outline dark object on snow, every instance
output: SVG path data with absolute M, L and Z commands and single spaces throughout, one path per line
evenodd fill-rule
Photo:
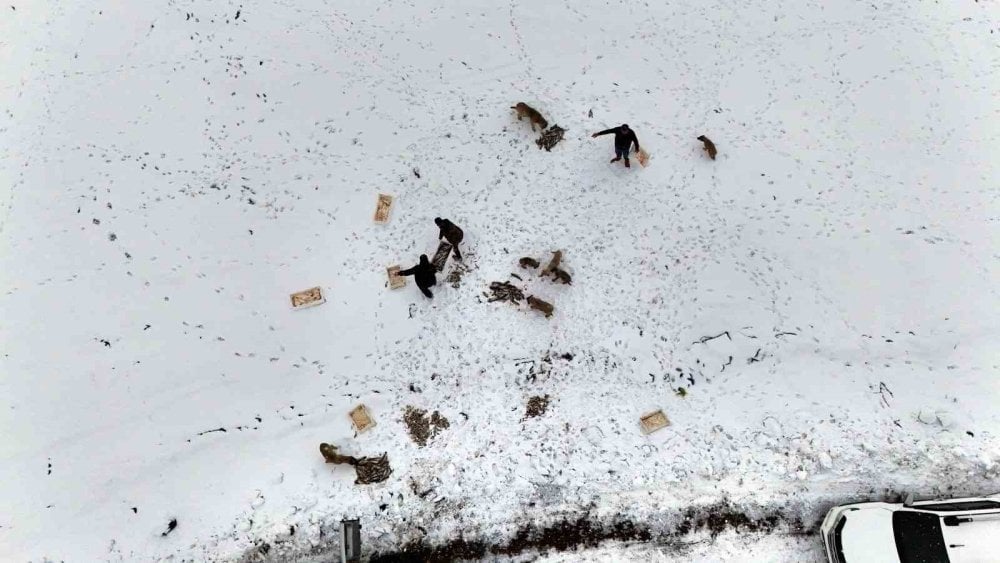
M 520 267 L 525 269 L 530 268 L 537 268 L 540 264 L 538 261 L 530 257 L 522 257 L 519 261 Z
M 358 459 L 355 468 L 357 476 L 354 484 L 369 484 L 382 482 L 388 479 L 392 471 L 385 452 L 380 457 L 363 457 Z
M 449 220 L 438 217 L 434 219 L 435 224 L 439 227 L 440 231 L 439 236 L 439 240 L 443 238 L 451 245 L 455 255 L 456 260 L 463 261 L 458 246 L 464 237 L 464 232 Z
M 350 520 L 345 519 L 341 521 L 341 563 L 359 563 L 361 560 L 361 554 L 360 521 L 356 519 Z
M 530 307 L 543 313 L 548 318 L 554 313 L 554 306 L 547 302 L 532 296 L 527 296 L 527 302 Z
M 542 415 L 546 412 L 550 402 L 550 395 L 545 395 L 543 396 L 534 396 L 529 399 L 526 409 L 525 419 L 530 418 L 538 417 Z
M 561 262 L 562 257 L 562 253 L 561 249 L 556 251 L 553 251 L 553 255 L 551 260 L 541 273 L 540 275 L 544 277 L 551 273 L 558 268 Z
M 553 277 L 553 282 L 560 282 L 564 284 L 571 285 L 572 281 L 571 276 L 564 270 L 560 268 L 556 267 L 551 270 Z
M 489 285 L 493 296 L 488 297 L 488 302 L 503 301 L 507 301 L 518 305 L 525 298 L 522 290 L 508 282 L 493 282 Z
M 169 534 L 176 528 L 178 523 L 176 518 L 169 520 L 166 531 L 161 534 L 162 537 L 166 537 Z
M 408 433 L 412 441 L 421 447 L 426 446 L 428 440 L 438 435 L 441 431 L 450 427 L 450 423 L 448 419 L 435 410 L 429 416 L 426 410 L 416 408 L 412 406 L 407 406 L 404 413 L 403 420 L 407 427 Z
M 446 278 L 446 282 L 456 289 L 460 287 L 462 279 L 465 273 L 467 273 L 472 270 L 463 262 L 454 265 Z
M 554 124 L 553 126 L 542 132 L 541 136 L 536 140 L 536 144 L 540 149 L 543 148 L 548 151 L 564 138 L 564 134 L 566 130 Z
M 417 286 L 426 297 L 433 298 L 433 294 L 428 289 L 436 284 L 436 268 L 431 264 L 426 255 L 421 255 L 419 264 L 406 270 L 401 270 L 397 275 L 404 276 L 408 276 L 413 275 Z
M 717 150 L 713 142 L 705 136 L 701 135 L 696 139 L 702 141 L 704 145 L 703 149 L 707 152 L 709 157 L 713 160 L 716 160 Z

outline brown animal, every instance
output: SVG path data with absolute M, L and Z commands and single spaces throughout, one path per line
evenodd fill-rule
M 527 296 L 527 304 L 533 309 L 542 312 L 546 318 L 550 317 L 553 313 L 554 309 L 553 305 L 547 302 L 532 296 Z
M 543 278 L 558 268 L 561 262 L 562 256 L 562 250 L 558 250 L 553 252 L 553 257 L 545 268 L 540 274 Z
M 531 268 L 537 268 L 540 264 L 538 261 L 530 257 L 522 257 L 519 261 L 520 267 L 524 269 Z
M 319 447 L 320 451 L 327 463 L 342 464 L 347 464 L 353 466 L 358 465 L 359 461 L 356 457 L 341 455 L 337 453 L 338 447 L 334 445 L 326 443 L 321 443 Z
M 553 277 L 553 282 L 560 282 L 564 284 L 571 285 L 572 283 L 571 277 L 566 271 L 561 269 L 562 268 L 556 268 L 552 269 Z
M 510 108 L 516 110 L 519 122 L 523 117 L 527 116 L 531 122 L 532 131 L 534 131 L 536 123 L 540 125 L 542 131 L 549 127 L 547 122 L 538 111 L 532 108 L 523 102 L 518 103 Z
M 717 150 L 713 142 L 705 136 L 703 135 L 696 138 L 704 143 L 704 149 L 708 154 L 708 155 L 712 160 L 716 160 Z

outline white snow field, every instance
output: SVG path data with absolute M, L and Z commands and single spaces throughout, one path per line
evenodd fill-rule
M 876 2 L 677 0 L 670 3 L 298 0 L 75 2 L 9 0 L 0 15 L 0 560 L 141 561 L 332 560 L 341 518 L 360 518 L 366 558 L 445 560 L 458 539 L 482 545 L 469 558 L 559 561 L 817 561 L 823 556 L 817 521 L 833 503 L 912 492 L 945 495 L 1000 492 L 1000 51 L 1000 4 L 987 0 Z M 411 264 L 436 248 L 438 215 L 464 228 L 467 271 L 455 288 L 440 275 L 431 301 L 415 288 L 387 289 L 385 267 Z M 541 541 L 513 548 L 518 530 L 540 530 L 564 520 L 635 524 L 649 536 L 553 547 Z M 323 463 L 320 441 L 355 456 L 387 454 L 394 473 L 382 484 L 356 485 L 351 467 Z M 626 122 L 653 156 L 648 168 L 610 164 L 612 139 L 589 134 Z M 536 147 L 528 121 L 518 122 L 510 107 L 523 100 L 569 132 L 550 153 Z M 485 297 L 490 283 L 506 280 L 556 305 L 553 317 Z M 439 412 L 451 423 L 421 446 L 407 433 L 406 407 Z M 520 256 L 547 259 L 558 248 L 573 285 L 557 285 L 517 266 Z M 723 506 L 757 523 L 723 530 L 684 525 L 685 514 L 712 514 Z M 304 310 L 291 309 L 288 294 L 319 285 L 327 303 Z M 356 436 L 346 413 L 363 402 L 378 425 Z M 638 417 L 662 408 L 672 425 L 644 436 Z M 396 196 L 388 224 L 371 219 L 379 192 Z M 529 397 L 550 397 L 546 413 L 526 418 Z M 709 161 L 696 136 L 713 138 L 720 156 Z

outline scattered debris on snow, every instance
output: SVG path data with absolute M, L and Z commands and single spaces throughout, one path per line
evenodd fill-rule
M 525 418 L 532 418 L 539 417 L 546 413 L 550 402 L 550 395 L 545 395 L 543 396 L 532 396 L 528 401 L 526 409 Z
M 358 459 L 355 469 L 357 477 L 355 483 L 358 484 L 372 484 L 382 482 L 388 479 L 392 472 L 386 453 L 378 457 L 363 457 Z
M 549 151 L 564 138 L 564 134 L 566 130 L 557 125 L 553 125 L 544 131 L 543 131 L 536 143 L 540 149 L 543 148 L 547 151 Z
M 509 282 L 492 282 L 490 285 L 490 291 L 492 295 L 488 297 L 488 302 L 504 301 L 519 305 L 521 301 L 525 297 L 522 290 Z
M 421 446 L 425 446 L 430 438 L 434 437 L 442 430 L 450 426 L 449 420 L 435 411 L 428 417 L 427 411 L 410 406 L 407 406 L 404 413 L 403 420 L 407 427 L 410 436 L 413 442 Z

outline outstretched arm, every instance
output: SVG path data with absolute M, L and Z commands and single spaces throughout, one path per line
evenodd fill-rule
M 592 137 L 595 137 L 612 133 L 615 133 L 616 129 L 617 128 L 610 128 L 612 129 L 607 129 L 593 134 Z
M 396 275 L 403 276 L 409 276 L 414 274 L 416 269 L 416 267 L 415 267 L 408 269 L 399 271 Z

